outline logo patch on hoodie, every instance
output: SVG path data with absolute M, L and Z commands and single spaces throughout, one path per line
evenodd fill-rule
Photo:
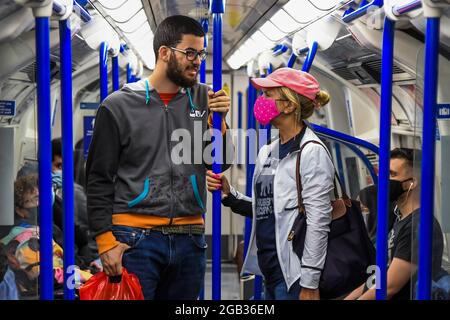
M 190 112 L 190 117 L 193 118 L 203 118 L 204 114 L 205 116 L 206 110 L 201 111 L 199 110 L 194 110 Z

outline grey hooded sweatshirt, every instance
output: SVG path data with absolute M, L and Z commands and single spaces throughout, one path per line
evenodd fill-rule
M 207 124 L 208 112 L 208 86 L 197 84 L 190 88 L 181 88 L 172 100 L 165 106 L 155 89 L 151 87 L 147 80 L 141 80 L 135 83 L 125 85 L 122 89 L 113 93 L 106 98 L 98 109 L 95 121 L 93 137 L 91 142 L 86 166 L 87 188 L 87 201 L 90 227 L 94 237 L 112 229 L 112 214 L 130 213 L 142 214 L 170 218 L 170 224 L 173 218 L 179 217 L 198 216 L 205 212 L 206 204 L 206 196 L 205 173 L 212 163 L 209 129 Z M 233 147 L 230 136 L 226 133 L 223 137 L 222 159 L 217 162 L 222 164 L 222 172 L 232 164 Z M 202 157 L 203 151 L 210 156 Z

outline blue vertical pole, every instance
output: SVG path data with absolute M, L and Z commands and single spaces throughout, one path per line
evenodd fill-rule
M 108 45 L 106 42 L 102 42 L 100 46 L 99 52 L 99 56 L 100 88 L 100 102 L 102 102 L 108 95 L 108 67 L 107 63 L 108 57 Z
M 238 135 L 237 142 L 238 140 L 237 149 L 237 158 L 239 166 L 241 164 L 242 156 L 242 111 L 243 95 L 241 91 L 238 91 L 237 95 L 238 97 Z
M 205 60 L 201 62 L 200 71 L 200 82 L 204 84 L 206 84 L 206 60 Z M 207 37 L 208 29 L 208 20 L 204 19 L 201 23 L 203 28 L 203 30 L 205 33 L 204 42 L 204 46 L 205 50 L 206 50 L 208 42 L 208 35 Z M 200 301 L 205 299 L 205 291 L 204 282 L 199 297 Z M 204 213 L 203 215 L 203 219 L 205 219 Z
M 201 65 L 200 66 L 200 82 L 206 84 L 206 61 L 202 61 Z
M 266 137 L 266 141 L 269 142 L 271 138 L 271 125 L 270 123 L 266 125 L 264 129 L 266 129 L 267 130 L 266 135 L 267 133 Z M 273 68 L 272 64 L 269 64 L 267 72 L 267 75 L 271 74 L 273 72 Z
M 254 102 L 254 91 L 256 91 L 249 80 L 249 83 L 247 95 L 247 124 L 246 159 L 246 196 L 252 197 L 252 180 L 254 171 L 255 163 L 255 155 L 254 150 L 255 146 L 251 144 L 250 135 L 249 133 L 255 129 L 253 110 Z M 252 226 L 252 218 L 245 218 L 244 243 L 244 256 L 246 256 L 250 239 Z
M 113 91 L 115 91 L 119 90 L 119 69 L 118 56 L 116 56 L 112 58 L 112 77 Z
M 260 148 L 267 144 L 270 139 L 271 125 L 270 123 L 266 125 L 259 124 L 258 137 L 258 144 L 259 148 Z M 267 74 L 270 74 L 272 68 L 270 63 L 267 70 Z M 261 78 L 265 78 L 266 76 L 265 74 L 261 74 Z M 260 91 L 260 95 L 263 95 L 263 91 L 261 89 Z M 257 92 L 256 89 L 255 92 Z
M 62 130 L 63 189 L 64 235 L 64 294 L 65 300 L 74 300 L 75 296 L 73 287 L 69 287 L 69 282 L 74 275 L 75 256 L 74 249 L 74 178 L 73 151 L 73 120 L 72 97 L 72 61 L 71 34 L 70 19 L 59 21 L 60 32 L 61 70 L 61 98 Z
M 261 300 L 262 298 L 262 288 L 263 280 L 262 276 L 257 275 L 255 276 L 254 287 L 254 300 Z
M 247 127 L 246 150 L 246 196 L 252 197 L 252 180 L 254 171 L 255 163 L 254 147 L 250 139 L 250 131 L 254 130 L 253 117 L 253 107 L 254 101 L 253 99 L 255 90 L 249 80 L 249 85 L 247 93 L 247 102 L 248 106 L 247 110 Z M 247 257 L 248 248 L 251 236 L 252 224 L 252 218 L 247 217 L 245 218 L 244 237 L 244 257 Z
M 420 221 L 419 226 L 419 253 L 418 276 L 418 300 L 429 300 L 431 296 L 432 260 L 432 241 L 434 206 L 435 153 L 436 117 L 439 46 L 440 18 L 427 18 L 427 24 L 425 42 L 424 94 L 423 137 L 422 142 L 421 193 Z
M 130 83 L 131 81 L 131 76 L 132 78 L 131 72 L 131 68 L 129 62 L 127 65 L 127 83 Z
M 206 60 L 203 60 L 200 67 L 200 82 L 204 84 L 206 84 Z M 201 23 L 206 36 L 205 35 L 204 42 L 205 51 L 208 45 L 208 38 L 207 36 L 209 27 L 207 19 L 203 19 Z
M 237 96 L 238 94 L 238 129 L 242 129 L 242 103 L 243 95 L 241 91 L 238 91 Z
M 40 300 L 53 300 L 53 256 L 52 233 L 53 216 L 52 211 L 52 186 L 51 165 L 52 161 L 51 156 L 51 129 L 50 76 L 50 62 L 49 17 L 36 17 L 35 23 L 36 37 L 37 83 L 38 125 L 38 149 L 39 171 L 39 216 L 40 238 Z
M 387 297 L 387 277 L 388 223 L 389 201 L 390 158 L 391 121 L 392 107 L 392 80 L 394 41 L 395 22 L 385 18 L 383 33 L 382 54 L 381 102 L 380 121 L 380 137 L 379 170 L 378 197 L 377 243 L 376 260 L 379 274 L 376 275 L 376 300 L 385 300 Z
M 266 144 L 270 137 L 270 130 L 271 126 L 272 125 L 268 124 L 265 126 L 261 124 L 260 124 L 258 132 L 258 143 L 259 147 L 261 147 Z M 261 300 L 262 286 L 262 277 L 257 275 L 256 277 L 255 275 L 254 286 L 254 300 Z M 258 95 L 257 90 L 253 89 L 254 96 L 253 105 L 256 100 Z M 269 131 L 267 132 L 262 132 L 267 134 L 261 136 L 261 129 Z M 256 119 L 253 120 L 254 126 L 255 130 L 256 128 Z M 264 144 L 262 143 L 261 138 L 265 138 Z M 261 77 L 265 77 L 267 75 L 262 74 Z M 261 89 L 261 95 L 263 94 Z M 269 69 L 268 72 L 269 74 Z M 253 172 L 252 175 L 253 177 Z
M 212 264 L 212 300 L 221 300 L 221 190 L 213 191 L 213 218 L 212 222 L 213 228 L 213 241 Z M 213 90 L 216 92 L 222 89 L 222 16 L 224 12 L 224 3 L 220 0 L 213 0 L 211 4 L 211 10 L 214 24 L 213 31 Z M 221 168 L 220 159 L 222 159 L 221 144 L 222 137 L 217 137 L 217 132 L 221 132 L 222 122 L 222 114 L 214 112 L 213 117 L 213 127 L 215 132 L 214 137 L 214 159 L 212 168 L 214 173 L 221 173 Z
M 302 71 L 307 72 L 309 72 L 318 49 L 318 43 L 314 41 L 309 49 L 308 54 L 306 58 L 302 67 Z

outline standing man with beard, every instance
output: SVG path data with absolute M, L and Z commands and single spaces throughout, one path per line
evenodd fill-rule
M 105 272 L 110 276 L 121 275 L 123 266 L 130 272 L 138 276 L 146 299 L 197 299 L 203 283 L 206 260 L 206 244 L 204 236 L 204 221 L 202 217 L 206 207 L 205 171 L 211 166 L 211 152 L 208 159 L 198 159 L 199 150 L 202 154 L 208 144 L 202 140 L 203 133 L 209 134 L 212 112 L 221 112 L 224 120 L 230 106 L 230 99 L 223 90 L 213 93 L 207 86 L 197 83 L 197 77 L 201 62 L 206 58 L 203 29 L 197 21 L 185 16 L 171 16 L 162 21 L 155 33 L 153 43 L 156 60 L 156 66 L 151 76 L 138 82 L 126 85 L 106 98 L 98 109 L 93 137 L 86 166 L 88 211 L 91 230 L 96 239 Z M 223 119 L 222 128 L 224 154 L 230 155 L 232 145 Z M 182 155 L 176 152 L 178 133 L 184 137 L 187 132 L 190 141 L 183 141 Z

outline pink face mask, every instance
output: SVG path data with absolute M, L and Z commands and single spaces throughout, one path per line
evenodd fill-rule
M 271 120 L 272 120 L 277 117 L 280 113 L 280 112 L 277 107 L 276 102 L 275 100 L 266 98 L 263 96 L 259 96 L 261 97 L 258 97 L 254 105 L 254 113 L 255 117 L 260 124 L 265 125 L 269 124 Z

